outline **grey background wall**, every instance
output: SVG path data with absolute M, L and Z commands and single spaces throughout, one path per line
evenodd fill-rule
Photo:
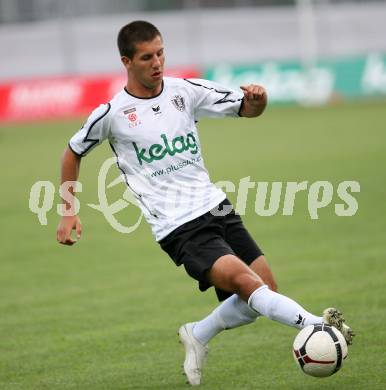
M 8 24 L 0 25 L 0 82 L 9 79 L 47 75 L 107 73 L 119 71 L 121 67 L 115 43 L 117 32 L 122 25 L 136 19 L 146 19 L 156 24 L 164 35 L 167 53 L 167 62 L 168 66 L 189 65 L 206 66 L 225 62 L 238 64 L 245 63 L 253 63 L 269 59 L 299 59 L 302 55 L 304 38 L 301 34 L 301 27 L 298 9 L 292 5 L 278 7 L 259 7 L 223 9 L 195 9 L 178 11 L 138 13 L 104 16 L 94 16 L 78 18 L 67 18 L 26 23 Z M 320 57 L 346 56 L 386 50 L 386 2 L 371 2 L 365 3 L 320 4 L 315 7 L 314 19 L 314 28 L 316 35 L 316 54 Z

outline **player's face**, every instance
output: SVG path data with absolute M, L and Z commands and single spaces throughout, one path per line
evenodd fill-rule
M 151 41 L 143 42 L 136 44 L 136 51 L 132 59 L 128 59 L 128 61 L 123 61 L 128 71 L 129 75 L 133 81 L 148 89 L 152 90 L 157 89 L 161 86 L 163 77 L 164 57 L 164 49 L 162 39 L 159 35 Z

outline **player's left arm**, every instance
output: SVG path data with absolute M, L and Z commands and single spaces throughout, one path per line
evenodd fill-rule
M 239 113 L 240 116 L 249 118 L 254 117 L 261 115 L 264 111 L 267 104 L 267 94 L 265 88 L 261 86 L 253 84 L 248 85 L 240 87 L 244 93 L 244 97 L 242 101 L 241 106 Z

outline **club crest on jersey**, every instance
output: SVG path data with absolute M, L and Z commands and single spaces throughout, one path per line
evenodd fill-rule
M 179 95 L 176 95 L 172 97 L 171 101 L 177 110 L 181 111 L 181 112 L 185 110 L 185 104 L 184 99 L 183 97 Z

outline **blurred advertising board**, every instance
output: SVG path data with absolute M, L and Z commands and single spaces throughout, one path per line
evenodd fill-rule
M 0 83 L 0 122 L 40 120 L 44 119 L 71 118 L 88 115 L 95 107 L 110 100 L 114 94 L 124 87 L 126 83 L 126 77 L 123 73 L 97 76 L 79 76 L 73 77 L 69 76 L 15 81 Z M 188 78 L 200 77 L 201 73 L 194 67 L 168 69 L 165 73 L 169 76 Z
M 386 54 L 375 53 L 363 56 L 339 59 L 321 60 L 317 62 L 315 66 L 305 66 L 298 62 L 290 62 L 268 61 L 260 64 L 235 66 L 227 65 L 220 65 L 206 69 L 203 77 L 237 89 L 242 85 L 250 83 L 261 84 L 267 88 L 269 97 L 271 103 L 325 104 L 331 101 L 355 98 L 386 96 Z
M 204 78 L 215 81 L 238 90 L 240 85 L 251 83 L 261 84 L 267 88 L 271 103 L 325 104 L 329 102 L 355 98 L 386 96 L 386 53 L 373 53 L 368 55 L 348 58 L 321 60 L 314 66 L 305 67 L 299 62 L 269 61 L 257 64 L 236 66 L 225 64 L 206 68 L 202 71 L 196 67 L 182 67 L 168 70 L 165 75 L 186 78 Z M 46 119 L 71 118 L 88 115 L 96 106 L 107 101 L 126 84 L 126 77 L 123 73 L 94 76 L 69 76 L 24 80 L 17 80 L 0 83 L 0 122 L 41 120 Z

